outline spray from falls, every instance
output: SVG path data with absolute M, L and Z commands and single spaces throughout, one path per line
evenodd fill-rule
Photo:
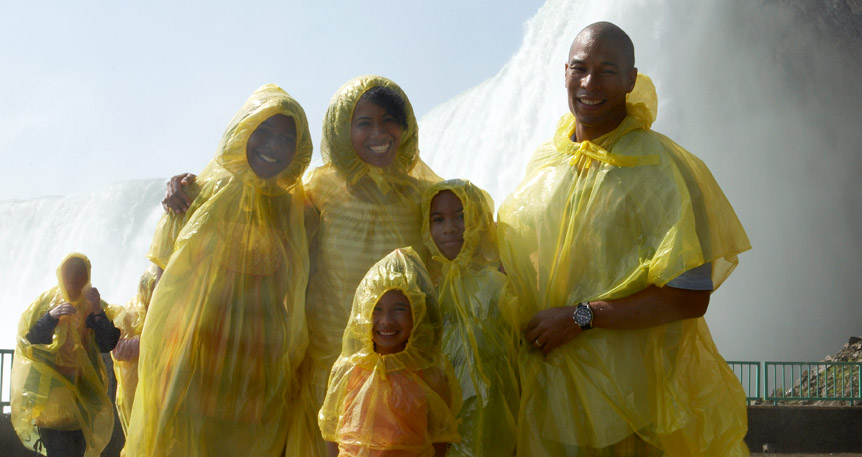
M 862 194 L 857 178 L 862 172 L 862 134 L 858 128 L 858 103 L 862 102 L 862 86 L 855 81 L 862 69 L 862 8 L 859 1 L 813 2 L 804 1 L 664 2 L 549 0 L 526 25 L 523 45 L 494 77 L 430 111 L 420 122 L 422 156 L 442 177 L 466 177 L 490 192 L 498 205 L 518 185 L 532 150 L 551 137 L 558 118 L 567 110 L 562 70 L 571 40 L 584 25 L 601 20 L 614 21 L 630 34 L 636 46 L 638 68 L 656 82 L 660 104 L 655 128 L 702 158 L 716 176 L 747 230 L 754 249 L 741 255 L 739 268 L 713 297 L 707 318 L 719 348 L 728 359 L 765 360 L 818 360 L 844 343 L 847 336 L 862 333 L 862 312 L 854 285 L 862 266 L 858 237 L 862 230 Z M 6 260 L 0 267 L 0 347 L 13 348 L 16 324 L 23 308 L 54 282 L 57 263 L 70 251 L 83 251 L 93 260 L 93 283 L 110 303 L 125 303 L 135 292 L 138 278 L 147 265 L 145 255 L 159 214 L 163 181 L 125 182 L 97 193 L 22 202 L 0 202 L 0 249 Z

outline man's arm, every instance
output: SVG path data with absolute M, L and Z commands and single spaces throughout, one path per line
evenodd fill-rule
M 707 309 L 711 291 L 681 289 L 667 286 L 662 288 L 651 286 L 628 297 L 615 300 L 589 302 L 593 313 L 593 327 L 609 329 L 640 329 L 662 325 L 681 320 L 702 317 Z M 526 328 L 526 339 L 535 349 L 540 349 L 546 354 L 557 347 L 571 341 L 582 331 L 572 318 L 576 306 L 562 306 L 539 311 L 528 324 Z

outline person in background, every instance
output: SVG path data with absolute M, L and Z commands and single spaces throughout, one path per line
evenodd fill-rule
M 468 181 L 455 179 L 440 182 L 427 191 L 423 200 L 423 238 L 433 258 L 428 265 L 433 279 L 437 285 L 438 299 L 443 321 L 443 351 L 451 363 L 461 388 L 463 404 L 458 416 L 461 442 L 451 445 L 447 455 L 467 457 L 511 457 L 515 451 L 515 435 L 519 396 L 516 341 L 513 324 L 505 319 L 500 304 L 512 298 L 505 291 L 506 276 L 499 271 L 499 258 L 493 212 L 493 202 L 488 194 Z
M 342 354 L 332 368 L 325 400 L 319 415 L 319 425 L 323 437 L 329 444 L 329 457 L 443 457 L 446 453 L 447 443 L 458 442 L 456 415 L 460 404 L 460 394 L 457 383 L 441 350 L 441 320 L 434 289 L 421 259 L 412 248 L 396 249 L 373 266 L 357 288 L 347 328 L 343 332 Z
M 498 231 L 502 261 L 517 297 L 523 339 L 520 346 L 519 367 L 522 392 L 518 422 L 517 453 L 523 456 L 748 456 L 745 442 L 747 415 L 743 389 L 718 352 L 703 317 L 712 294 L 736 267 L 737 255 L 751 246 L 730 204 L 703 162 L 663 135 L 650 130 L 657 108 L 656 90 L 648 78 L 636 72 L 632 41 L 618 26 L 601 21 L 584 28 L 574 39 L 564 70 L 570 112 L 561 119 L 553 140 L 539 147 L 528 164 L 525 178 L 499 209 Z
M 41 294 L 24 312 L 19 323 L 17 340 L 12 371 L 11 394 L 11 418 L 14 429 L 25 446 L 50 457 L 98 457 L 110 440 L 114 423 L 113 408 L 107 393 L 107 372 L 100 353 L 109 353 L 116 345 L 121 333 L 105 314 L 108 304 L 101 300 L 98 290 L 91 286 L 91 263 L 84 254 L 72 253 L 63 259 L 57 271 L 58 285 Z
M 140 337 L 152 294 L 158 280 L 158 269 L 153 263 L 140 278 L 137 295 L 125 305 L 116 307 L 113 320 L 114 324 L 120 331 L 121 335 L 117 345 L 111 353 L 113 360 L 113 367 L 117 384 L 116 397 L 115 403 L 124 435 L 127 434 L 128 426 L 138 380 L 138 364 Z M 120 455 L 126 455 L 123 450 Z

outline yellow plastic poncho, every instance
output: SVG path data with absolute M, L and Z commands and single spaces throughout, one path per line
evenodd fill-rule
M 711 261 L 713 288 L 718 288 L 737 264 L 737 254 L 751 247 L 735 213 L 703 162 L 670 140 L 649 128 L 656 115 L 657 100 L 652 82 L 641 74 L 627 102 L 628 117 L 614 130 L 594 141 L 571 142 L 576 120 L 569 114 L 563 117 L 553 141 L 540 146 L 530 161 L 524 181 L 499 209 L 499 235 L 502 260 L 519 300 L 522 327 L 540 310 L 586 301 L 622 298 L 653 285 L 660 287 L 687 270 Z M 717 351 L 703 317 L 640 330 L 589 330 L 545 356 L 522 342 L 519 361 L 522 390 L 518 436 L 518 455 L 602 455 L 598 451 L 637 433 L 646 442 L 665 451 L 665 456 L 730 456 L 749 455 L 743 440 L 747 430 L 745 401 L 741 386 Z
M 69 300 L 62 274 L 62 267 L 70 258 L 78 258 L 84 261 L 90 279 L 91 266 L 88 257 L 79 253 L 72 253 L 64 258 L 57 270 L 58 285 L 41 294 L 24 312 L 19 323 L 16 348 L 13 361 L 11 385 L 11 419 L 14 428 L 25 447 L 45 453 L 44 448 L 37 445 L 39 438 L 38 428 L 61 430 L 82 430 L 87 446 L 85 457 L 98 457 L 110 440 L 114 423 L 112 405 L 107 393 L 107 372 L 94 336 L 94 331 L 86 326 L 86 316 L 91 313 L 84 295 L 91 288 L 89 279 L 83 288 L 80 297 L 74 301 Z M 71 303 L 77 310 L 76 314 L 60 317 L 50 344 L 31 344 L 26 336 L 40 318 L 52 309 L 66 302 Z M 103 300 L 100 305 L 104 311 L 109 307 Z
M 286 440 L 308 439 L 290 428 L 298 381 L 296 373 L 308 342 L 304 306 L 308 272 L 307 241 L 304 223 L 305 192 L 299 178 L 310 160 L 312 145 L 304 111 L 294 99 L 276 85 L 264 85 L 253 93 L 227 127 L 216 156 L 198 178 L 199 193 L 184 216 L 168 214 L 160 221 L 148 258 L 165 270 L 154 293 L 141 338 L 138 383 L 126 446 L 127 456 L 282 456 L 285 452 Z M 296 150 L 289 167 L 270 179 L 262 179 L 250 168 L 246 155 L 247 141 L 260 124 L 277 113 L 293 118 L 297 127 Z
M 399 457 L 434 457 L 433 443 L 450 443 L 458 441 L 456 415 L 460 404 L 460 394 L 457 383 L 441 350 L 441 320 L 434 289 L 421 258 L 412 248 L 402 248 L 394 251 L 373 265 L 357 288 L 348 324 L 343 334 L 342 353 L 332 368 L 324 404 L 317 418 L 324 440 L 339 443 L 339 457 L 363 457 L 395 455 L 384 451 L 399 451 Z M 396 289 L 402 291 L 411 304 L 413 328 L 404 351 L 389 355 L 375 353 L 372 337 L 373 309 L 385 292 Z
M 468 181 L 460 180 L 448 180 L 434 185 L 425 195 L 423 202 L 423 237 L 433 259 L 428 268 L 438 276 L 438 299 L 443 320 L 443 351 L 450 361 L 461 388 L 463 404 L 459 414 L 461 442 L 450 446 L 446 456 L 512 456 L 515 450 L 516 415 L 518 410 L 519 390 L 516 369 L 517 355 L 512 325 L 504 319 L 500 304 L 508 299 L 504 291 L 505 275 L 500 272 L 496 230 L 493 218 L 493 202 L 488 194 Z M 450 261 L 440 251 L 431 237 L 429 216 L 432 198 L 447 189 L 460 199 L 463 209 L 465 230 L 463 235 L 464 243 L 458 256 Z
M 147 311 L 157 279 L 155 268 L 150 268 L 140 278 L 137 295 L 124 306 L 115 308 L 113 319 L 114 324 L 121 332 L 120 341 L 138 339 L 142 332 Z M 123 360 L 118 360 L 112 350 L 113 368 L 116 380 L 116 408 L 124 434 L 128 433 L 128 426 L 138 380 L 138 358 Z
M 412 246 L 424 260 L 428 257 L 422 241 L 420 205 L 423 192 L 432 184 L 441 180 L 419 157 L 417 123 L 407 96 L 394 82 L 379 76 L 361 76 L 347 82 L 333 96 L 323 122 L 322 154 L 324 165 L 314 170 L 307 179 L 306 189 L 319 218 L 319 229 L 312 255 L 314 270 L 309 282 L 307 313 L 311 338 L 309 352 L 317 410 L 323 401 L 330 369 L 341 352 L 341 337 L 349 316 L 354 293 L 360 281 L 371 266 L 394 249 L 404 246 Z M 351 122 L 356 104 L 365 92 L 376 86 L 390 87 L 404 99 L 408 126 L 403 132 L 397 154 L 389 168 L 370 166 L 359 158 L 350 140 Z

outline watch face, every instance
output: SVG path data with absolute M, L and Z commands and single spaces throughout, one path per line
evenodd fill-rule
M 579 306 L 575 312 L 575 319 L 577 324 L 581 326 L 585 326 L 590 325 L 592 318 L 592 312 L 589 307 L 583 306 Z

